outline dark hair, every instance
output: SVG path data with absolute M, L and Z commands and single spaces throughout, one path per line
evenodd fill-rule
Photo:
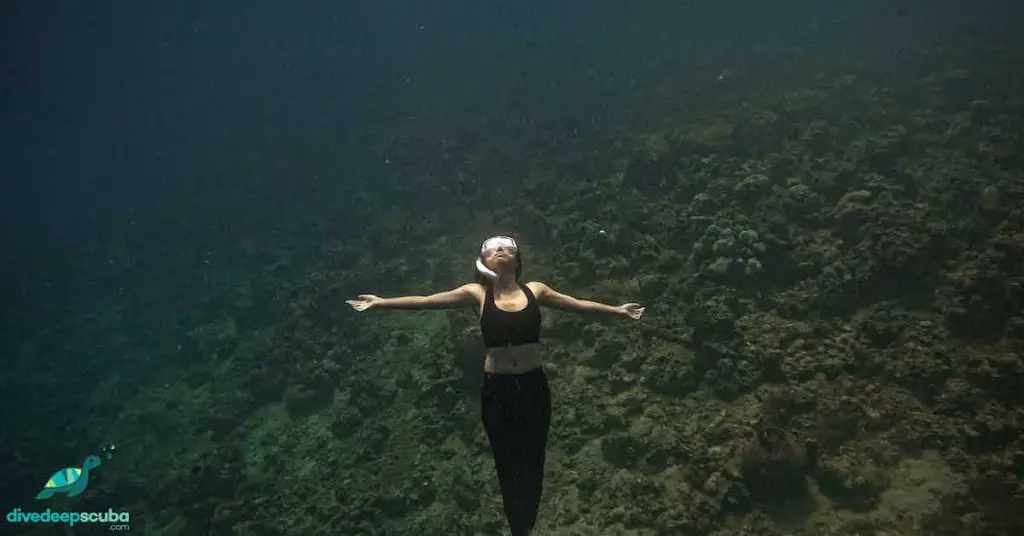
M 518 282 L 521 276 L 522 270 L 522 256 L 521 251 L 517 248 L 515 255 L 516 262 L 515 279 Z M 474 265 L 474 281 L 486 287 L 492 284 L 491 280 L 479 272 Z M 483 257 L 481 252 L 478 257 L 483 263 Z

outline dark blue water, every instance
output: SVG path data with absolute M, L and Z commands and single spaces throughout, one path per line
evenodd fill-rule
M 926 102 L 914 85 L 967 64 L 1020 65 L 1022 6 L 1010 1 L 800 2 L 455 1 L 411 2 L 102 2 L 22 0 L 0 4 L 0 364 L 4 366 L 0 429 L 1 510 L 27 505 L 49 473 L 113 441 L 127 445 L 120 474 L 114 459 L 95 475 L 117 474 L 75 506 L 132 508 L 146 534 L 171 525 L 168 534 L 309 533 L 310 527 L 349 526 L 368 533 L 489 534 L 501 525 L 492 487 L 480 493 L 481 508 L 439 515 L 453 499 L 439 482 L 432 500 L 365 493 L 334 497 L 348 526 L 325 511 L 304 511 L 286 524 L 254 516 L 263 500 L 298 505 L 340 475 L 361 475 L 373 457 L 326 458 L 271 497 L 267 482 L 241 486 L 241 468 L 218 480 L 203 459 L 240 467 L 286 463 L 243 454 L 256 443 L 289 459 L 342 450 L 341 443 L 282 446 L 272 432 L 254 432 L 261 411 L 287 400 L 286 385 L 326 382 L 351 396 L 375 397 L 377 388 L 347 386 L 356 370 L 312 371 L 293 357 L 342 362 L 394 342 L 367 336 L 343 310 L 343 298 L 360 288 L 385 294 L 427 293 L 471 274 L 461 261 L 493 228 L 566 216 L 546 202 L 540 176 L 577 197 L 608 201 L 568 219 L 616 214 L 629 237 L 650 223 L 642 204 L 590 185 L 591 179 L 614 176 L 636 140 L 715 113 L 728 118 L 763 97 L 827 86 L 849 74 L 852 89 L 820 110 L 820 117 L 854 116 L 872 90 L 899 91 L 907 109 L 936 109 L 951 115 L 976 99 L 1019 94 L 1020 88 L 998 78 L 952 77 L 942 102 Z M 544 276 L 579 285 L 594 281 L 540 258 L 580 239 L 565 229 L 529 230 L 547 248 L 534 254 Z M 340 398 L 298 415 L 306 431 L 329 429 Z M 704 534 L 720 525 L 647 526 L 617 520 L 637 534 Z M 366 430 L 390 417 L 363 407 L 356 443 L 389 442 Z M 579 521 L 580 534 L 607 534 L 589 513 L 546 520 L 548 528 Z M 141 475 L 141 467 L 183 459 L 179 474 Z M 528 187 L 538 203 L 509 218 L 508 211 Z M 474 423 L 447 431 L 483 446 Z M 994 166 L 1013 175 L 1020 160 L 1003 154 Z M 406 452 L 371 462 L 404 468 Z M 167 432 L 147 439 L 145 429 L 163 423 Z M 436 325 L 432 341 L 452 339 Z M 392 508 L 403 514 L 362 517 Z M 453 411 L 472 420 L 474 408 Z M 438 403 L 432 395 L 412 405 Z

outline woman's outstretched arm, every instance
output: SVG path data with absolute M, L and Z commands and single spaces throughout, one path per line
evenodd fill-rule
M 607 313 L 628 316 L 634 319 L 640 318 L 645 308 L 635 303 L 628 303 L 618 306 L 613 306 L 589 300 L 579 299 L 556 291 L 542 282 L 535 282 L 540 290 L 536 297 L 542 305 L 579 312 L 590 312 Z
M 436 309 L 453 308 L 471 304 L 474 300 L 473 288 L 472 284 L 467 284 L 451 290 L 437 293 L 427 296 L 407 296 L 388 298 L 383 298 L 373 295 L 359 295 L 359 299 L 346 300 L 355 310 L 362 311 L 373 308 L 408 309 Z

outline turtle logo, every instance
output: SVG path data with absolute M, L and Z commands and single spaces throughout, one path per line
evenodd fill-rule
M 63 493 L 70 497 L 74 497 L 80 494 L 86 489 L 90 470 L 100 466 L 102 462 L 100 457 L 91 454 L 84 461 L 81 467 L 66 467 L 55 472 L 45 484 L 42 490 L 34 497 L 41 500 L 49 498 L 56 493 Z

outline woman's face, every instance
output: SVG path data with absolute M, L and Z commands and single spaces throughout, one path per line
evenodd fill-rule
M 491 269 L 497 271 L 501 268 L 515 267 L 516 261 L 517 246 L 510 240 L 497 240 L 493 239 L 487 242 L 481 254 L 485 264 Z

